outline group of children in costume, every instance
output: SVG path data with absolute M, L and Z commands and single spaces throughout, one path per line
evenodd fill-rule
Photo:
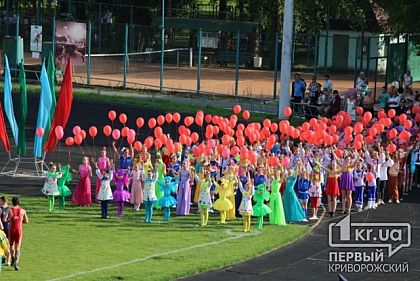
M 191 205 L 196 204 L 200 217 L 200 224 L 205 227 L 208 223 L 209 213 L 218 210 L 221 225 L 242 215 L 244 232 L 250 232 L 251 216 L 257 217 L 259 230 L 263 227 L 264 217 L 268 215 L 270 224 L 277 225 L 318 219 L 319 206 L 326 203 L 329 215 L 333 217 L 340 199 L 343 214 L 352 212 L 354 199 L 355 210 L 374 209 L 388 201 L 398 203 L 410 190 L 413 185 L 420 187 L 420 171 L 419 122 L 412 119 L 408 125 L 400 126 L 388 124 L 388 132 L 384 130 L 384 125 L 371 116 L 367 119 L 363 117 L 358 120 L 362 139 L 370 140 L 368 146 L 359 140 L 357 146 L 350 141 L 353 137 L 351 123 L 338 129 L 333 126 L 326 132 L 328 124 L 339 121 L 332 119 L 312 120 L 306 124 L 307 132 L 314 136 L 315 132 L 337 138 L 334 144 L 317 137 L 316 141 L 307 141 L 293 135 L 296 130 L 290 126 L 287 134 L 278 126 L 265 119 L 263 127 L 258 123 L 249 124 L 245 129 L 244 124 L 236 124 L 237 119 L 225 120 L 208 118 L 207 123 L 217 124 L 226 132 L 221 139 L 208 137 L 201 143 L 179 145 L 177 149 L 170 152 L 166 146 L 148 151 L 145 145 L 135 153 L 132 143 L 126 148 L 119 149 L 114 141 L 111 147 L 112 156 L 108 158 L 105 146 L 97 159 L 85 157 L 77 170 L 64 166 L 51 164 L 42 192 L 48 197 L 49 211 L 53 211 L 55 195 L 59 197 L 59 207 L 64 210 L 66 197 L 72 195 L 73 204 L 88 207 L 92 204 L 91 177 L 96 175 L 96 187 L 93 200 L 101 204 L 101 217 L 107 219 L 109 202 L 117 203 L 117 216 L 122 217 L 125 203 L 131 203 L 135 212 L 143 206 L 145 210 L 145 223 L 153 222 L 153 209 L 162 209 L 165 221 L 170 221 L 171 209 L 175 208 L 177 216 L 189 215 Z M 79 180 L 72 194 L 66 184 L 72 180 L 72 173 L 79 174 Z M 389 135 L 390 130 L 400 130 L 400 136 L 391 144 Z M 257 140 L 247 133 L 248 128 L 267 136 Z M 249 143 L 244 141 L 243 134 L 248 134 Z M 375 126 L 382 125 L 382 130 L 379 134 Z M 276 134 L 277 128 L 282 133 L 280 139 Z M 229 126 L 238 130 L 229 132 Z M 256 155 L 253 160 L 246 155 Z

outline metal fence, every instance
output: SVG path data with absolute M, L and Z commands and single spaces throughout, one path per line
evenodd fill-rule
M 86 85 L 118 87 L 132 87 L 138 89 L 172 92 L 205 93 L 217 95 L 230 95 L 253 98 L 265 101 L 278 98 L 281 45 L 281 35 L 264 32 L 229 32 L 221 31 L 217 32 L 201 29 L 166 27 L 164 39 L 165 48 L 163 65 L 161 65 L 161 29 L 157 26 L 149 26 L 119 23 L 105 24 L 98 21 L 87 21 L 87 47 L 84 66 L 74 67 L 75 82 Z M 410 68 L 416 80 L 420 80 L 419 48 L 411 38 L 415 36 L 394 36 L 364 33 L 353 31 L 331 31 L 327 34 L 295 34 L 293 48 L 293 71 L 303 72 L 303 78 L 309 82 L 313 74 L 317 76 L 321 84 L 323 74 L 330 74 L 336 90 L 344 91 L 352 87 L 359 72 L 363 71 L 367 74 L 371 87 L 377 91 L 388 82 L 398 80 L 407 68 Z M 32 70 L 39 70 L 42 57 L 38 59 L 32 58 L 29 47 L 30 27 L 33 22 L 27 19 L 20 19 L 18 32 L 24 43 L 25 64 Z M 44 19 L 42 26 L 44 47 L 51 46 L 54 37 L 53 32 L 56 21 Z M 2 22 L 0 28 L 0 35 L 16 35 L 17 20 L 6 25 Z M 389 65 L 393 51 L 397 57 L 404 53 L 406 57 L 397 65 Z

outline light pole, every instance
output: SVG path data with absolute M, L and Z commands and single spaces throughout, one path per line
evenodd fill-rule
M 286 118 L 282 110 L 290 104 L 290 88 L 291 70 L 291 66 L 293 38 L 293 22 L 294 0 L 285 0 L 284 9 L 283 25 L 282 46 L 281 74 L 280 84 L 279 103 L 278 116 L 281 120 Z
M 162 9 L 161 14 L 162 12 L 161 25 L 161 48 L 160 75 L 160 92 L 163 92 L 163 88 L 164 70 L 163 71 L 164 64 L 164 60 L 165 40 L 165 19 L 164 21 L 165 13 L 165 0 L 162 0 Z

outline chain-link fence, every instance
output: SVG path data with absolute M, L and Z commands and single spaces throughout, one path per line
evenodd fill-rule
M 117 13 L 118 21 L 107 20 L 103 18 L 109 6 L 99 6 L 92 4 L 97 12 L 81 18 L 80 22 L 86 23 L 86 48 L 83 60 L 83 65 L 74 67 L 74 78 L 76 83 L 102 86 L 125 87 L 146 90 L 161 90 L 173 92 L 204 93 L 218 95 L 234 95 L 266 100 L 278 97 L 279 77 L 281 66 L 281 34 L 274 34 L 260 29 L 254 24 L 238 24 L 234 26 L 234 22 L 228 22 L 221 29 L 214 25 L 213 17 L 218 13 L 217 8 L 193 8 L 171 11 L 178 16 L 191 17 L 193 21 L 183 20 L 165 22 L 165 33 L 162 40 L 162 32 L 158 16 L 161 12 L 158 8 L 149 10 L 147 14 L 153 18 L 151 25 L 130 24 L 143 7 L 125 6 Z M 309 82 L 314 74 L 322 85 L 323 74 L 330 74 L 335 89 L 342 91 L 352 88 L 360 71 L 364 71 L 368 79 L 370 88 L 379 91 L 385 84 L 398 79 L 409 68 L 415 80 L 420 80 L 420 48 L 417 44 L 416 35 L 393 36 L 362 31 L 327 30 L 316 34 L 294 34 L 292 65 L 292 71 L 302 72 L 303 78 Z M 19 34 L 23 39 L 24 61 L 28 69 L 39 71 L 43 56 L 52 51 L 57 22 L 53 16 L 47 14 L 48 3 L 41 1 L 43 9 L 36 14 L 32 12 L 19 19 Z M 38 58 L 31 51 L 30 46 L 31 26 L 37 23 L 42 26 L 43 54 Z M 17 17 L 2 17 L 0 28 L 1 37 L 16 35 Z M 63 14 L 67 9 L 69 21 L 75 15 L 83 15 L 78 4 L 63 8 L 62 3 L 58 0 L 55 14 Z M 225 14 L 226 19 L 237 19 L 238 11 L 231 9 L 229 14 Z M 191 26 L 198 13 L 202 13 L 196 21 L 196 26 Z M 164 46 L 163 64 L 161 64 L 162 41 Z M 123 10 L 127 12 L 126 16 L 121 16 Z M 5 1 L 0 1 L 3 9 Z M 202 19 L 207 15 L 210 19 Z M 124 19 L 128 23 L 120 23 Z

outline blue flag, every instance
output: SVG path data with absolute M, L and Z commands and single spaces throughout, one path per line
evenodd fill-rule
M 41 91 L 39 105 L 38 115 L 36 128 L 41 128 L 45 130 L 48 120 L 49 120 L 52 103 L 51 91 L 50 87 L 47 73 L 45 67 L 45 62 L 43 62 L 42 67 L 40 80 L 41 84 Z M 42 143 L 43 137 L 36 134 L 35 136 L 34 151 L 34 157 L 42 157 Z
M 10 125 L 14 140 L 15 140 L 16 146 L 18 145 L 18 137 L 19 131 L 17 123 L 15 118 L 13 105 L 12 94 L 12 85 L 9 65 L 8 60 L 6 54 L 4 58 L 5 59 L 4 82 L 4 110 Z

